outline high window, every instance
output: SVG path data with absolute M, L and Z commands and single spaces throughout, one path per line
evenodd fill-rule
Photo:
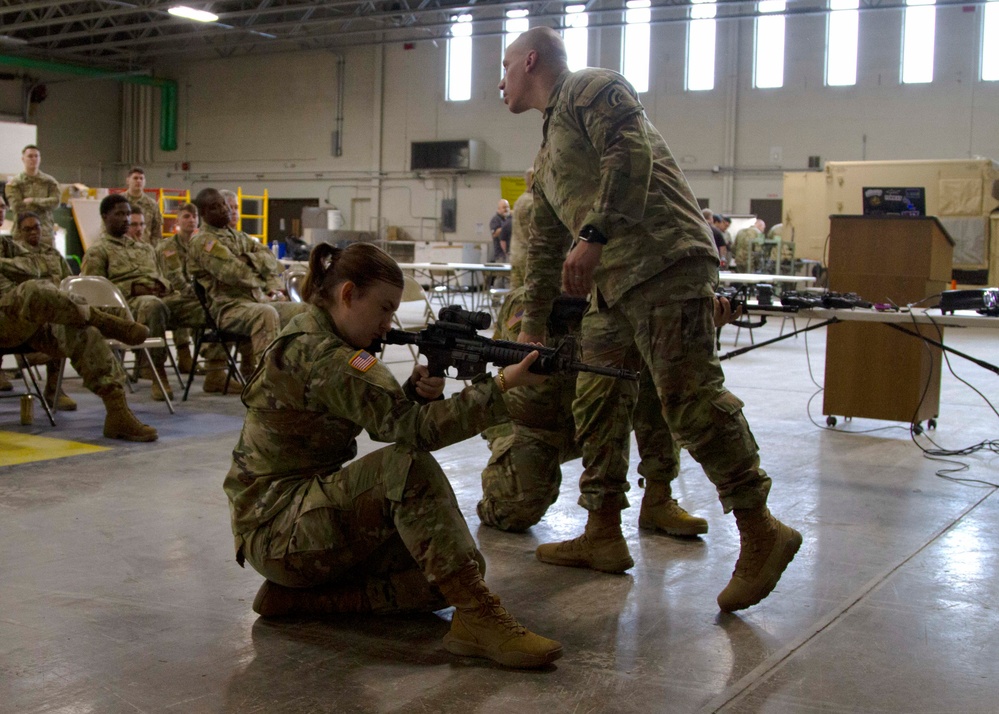
M 687 60 L 686 65 L 686 88 L 691 91 L 706 91 L 714 88 L 716 43 L 716 9 L 715 0 L 692 0 L 693 4 L 690 10 L 691 21 L 688 26 Z
M 857 70 L 859 15 L 859 0 L 830 0 L 827 30 L 826 81 L 827 86 L 852 86 L 856 84 Z
M 586 6 L 581 4 L 566 5 L 565 14 L 563 36 L 567 54 L 568 67 L 572 72 L 588 66 L 588 15 L 585 11 Z
M 505 56 L 506 51 L 510 46 L 521 34 L 529 29 L 529 10 L 525 9 L 508 10 L 505 14 L 506 18 L 504 22 L 504 49 L 503 56 Z M 506 72 L 505 71 L 501 64 L 500 73 L 501 80 Z
M 525 9 L 515 9 L 506 11 L 506 19 L 504 22 L 504 50 L 506 50 L 521 34 L 529 29 L 529 10 Z
M 651 0 L 629 0 L 626 4 L 623 57 L 623 74 L 639 93 L 649 91 L 649 77 Z
M 472 58 L 472 15 L 465 14 L 453 17 L 450 29 L 451 36 L 447 43 L 447 59 L 446 96 L 448 101 L 465 101 L 471 98 Z
M 783 13 L 786 7 L 786 0 L 761 0 L 757 6 L 758 11 L 764 15 L 756 19 L 756 40 L 754 70 L 754 86 L 758 88 L 778 88 L 783 86 L 784 68 L 785 20 Z
M 906 8 L 904 12 L 902 60 L 902 72 L 901 81 L 905 84 L 933 82 L 933 74 L 935 31 L 935 0 L 906 0 Z
M 999 30 L 999 0 L 989 0 L 984 7 L 984 16 L 982 42 L 982 61 L 981 78 L 985 81 L 999 81 Z

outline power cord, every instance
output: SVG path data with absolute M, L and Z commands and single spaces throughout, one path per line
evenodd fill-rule
M 950 474 L 961 473 L 970 470 L 970 464 L 942 457 L 951 456 L 966 456 L 985 450 L 999 454 L 999 440 L 987 440 L 959 449 L 945 449 L 938 444 L 924 431 L 920 433 L 916 431 L 916 418 L 928 392 L 932 378 L 932 371 L 928 375 L 921 397 L 909 427 L 910 439 L 922 452 L 925 459 L 953 465 L 953 468 L 941 468 L 934 473 L 937 477 L 958 483 L 977 484 L 999 489 L 999 484 L 980 479 L 956 477 Z M 941 350 L 949 371 L 954 377 L 978 395 L 999 418 L 999 411 L 982 392 L 957 374 L 954 370 L 946 350 Z M 942 343 L 943 337 L 942 328 L 927 312 L 926 316 L 937 332 L 937 341 Z M 921 435 L 935 447 L 931 449 L 925 447 L 916 440 Z M 931 357 L 933 355 L 926 340 L 921 340 L 924 348 Z M 912 316 L 912 322 L 917 332 L 915 336 L 919 337 L 917 320 Z

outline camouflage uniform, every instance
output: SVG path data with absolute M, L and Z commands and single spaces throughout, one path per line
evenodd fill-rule
M 266 294 L 284 288 L 280 276 L 284 268 L 266 247 L 246 234 L 232 229 L 203 225 L 191 240 L 187 259 L 189 273 L 205 287 L 211 313 L 222 329 L 250 336 L 256 362 L 284 325 L 305 310 L 301 303 L 269 301 Z
M 145 219 L 145 226 L 140 240 L 155 247 L 163 237 L 163 218 L 157 202 L 144 192 L 137 198 L 127 193 L 125 195 L 131 206 L 140 209 Z
M 69 358 L 75 370 L 81 375 L 85 387 L 101 397 L 115 389 L 123 389 L 125 374 L 98 329 L 87 325 L 78 306 L 87 304 L 82 298 L 60 291 L 50 281 L 32 279 L 24 281 L 12 288 L 0 290 L 0 347 L 12 347 L 27 343 L 33 349 L 56 359 Z M 0 271 L 8 259 L 0 259 Z
M 51 246 L 54 242 L 54 209 L 59 206 L 61 193 L 57 181 L 51 176 L 42 172 L 32 177 L 23 172 L 6 184 L 5 190 L 8 202 L 15 219 L 14 237 L 20 237 L 15 218 L 26 210 L 38 214 L 41 225 L 41 241 Z M 33 198 L 32 202 L 28 204 L 23 203 L 25 198 Z
M 749 268 L 749 258 L 753 242 L 761 237 L 762 233 L 754 226 L 750 226 L 739 231 L 735 238 L 733 247 L 736 269 L 740 272 L 748 272 Z
M 191 328 L 204 326 L 204 313 L 192 286 L 192 277 L 189 271 L 188 255 L 190 243 L 185 241 L 177 234 L 159 241 L 156 248 L 162 274 L 166 277 L 176 293 L 190 308 L 185 310 L 186 319 L 184 323 L 190 327 L 176 327 L 173 331 L 174 341 L 177 346 L 191 344 Z M 225 351 L 220 344 L 208 344 L 203 351 L 206 360 L 226 360 Z
M 69 265 L 61 253 L 52 246 L 41 243 L 33 247 L 26 244 L 22 244 L 27 251 L 34 256 L 39 266 L 39 277 L 46 278 L 58 287 L 62 280 L 72 275 Z
M 527 249 L 533 204 L 533 196 L 531 191 L 526 191 L 515 201 L 512 211 L 512 232 L 509 250 L 509 258 L 511 266 L 510 288 L 514 289 L 520 287 L 524 283 L 527 255 Z
M 167 329 L 196 326 L 204 323 L 203 311 L 197 301 L 174 291 L 168 279 L 162 275 L 156 251 L 150 245 L 132 239 L 126 236 L 116 237 L 103 233 L 99 242 L 86 252 L 81 270 L 82 275 L 98 275 L 106 278 L 116 285 L 125 297 L 133 314 L 135 321 L 148 327 L 151 337 L 165 337 Z M 161 297 L 150 295 L 132 295 L 135 284 L 150 288 L 161 285 L 172 291 Z M 166 356 L 165 349 L 149 350 L 156 365 L 164 363 Z M 190 331 L 186 340 L 190 341 Z
M 634 369 L 647 365 L 662 403 L 666 420 L 679 445 L 687 449 L 715 484 L 725 511 L 764 506 L 771 482 L 760 467 L 757 445 L 742 414 L 743 403 L 726 389 L 713 338 L 713 289 L 717 280 L 718 260 L 712 237 L 689 188 L 663 138 L 647 118 L 634 90 L 619 74 L 604 69 L 587 69 L 559 76 L 544 114 L 544 139 L 535 163 L 533 228 L 542 239 L 529 244 L 527 286 L 523 331 L 542 334 L 553 300 L 559 291 L 564 239 L 577 236 L 584 226 L 591 226 L 609 239 L 594 275 L 595 287 L 582 327 L 584 360 L 593 364 Z M 637 384 L 581 372 L 573 410 L 583 454 L 580 505 L 589 510 L 627 507 L 629 431 Z
M 483 496 L 477 507 L 480 521 L 504 530 L 522 531 L 537 523 L 558 497 L 561 480 L 560 464 L 580 457 L 582 453 L 577 443 L 572 408 L 576 387 L 576 375 L 554 375 L 540 385 L 511 390 L 505 398 L 511 421 L 490 428 L 483 434 L 490 441 L 491 459 L 481 475 Z M 670 484 L 679 474 L 679 449 L 662 417 L 662 409 L 648 370 L 643 368 L 633 417 L 635 434 L 641 460 L 637 472 L 647 480 Z M 501 310 L 494 339 L 515 340 L 520 330 L 524 290 L 522 286 L 509 294 Z
M 305 305 L 306 312 L 293 320 L 264 354 L 262 364 L 242 394 L 248 413 L 223 486 L 229 500 L 238 563 L 246 560 L 270 581 L 294 588 L 341 583 L 361 584 L 389 610 L 393 602 L 412 597 L 411 588 L 428 595 L 428 607 L 445 607 L 427 585 L 453 574 L 471 559 L 481 560 L 445 475 L 429 452 L 467 438 L 506 416 L 503 400 L 492 378 L 480 378 L 450 399 L 419 404 L 410 384 L 402 389 L 385 366 L 344 342 L 326 311 Z M 357 459 L 356 437 L 363 429 L 377 440 L 394 444 Z

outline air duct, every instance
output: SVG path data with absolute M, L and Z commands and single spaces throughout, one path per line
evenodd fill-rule
M 0 55 L 0 65 L 64 74 L 113 80 L 128 83 L 156 87 L 160 89 L 160 150 L 165 151 L 175 151 L 177 147 L 177 84 L 175 80 L 151 77 L 146 75 L 123 73 L 75 65 L 23 57 Z

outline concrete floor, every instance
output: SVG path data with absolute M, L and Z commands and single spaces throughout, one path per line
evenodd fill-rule
M 684 541 L 637 531 L 638 490 L 623 523 L 637 566 L 623 577 L 543 565 L 532 556 L 537 543 L 578 534 L 585 516 L 575 504 L 579 461 L 565 465 L 563 495 L 541 524 L 520 536 L 479 527 L 474 508 L 487 452 L 483 441 L 474 438 L 437 453 L 489 564 L 488 582 L 521 621 L 564 644 L 565 657 L 548 671 L 525 673 L 447 654 L 440 642 L 449 625 L 440 615 L 285 622 L 260 622 L 249 607 L 262 578 L 234 562 L 223 479 L 242 419 L 239 400 L 195 392 L 174 417 L 149 398 L 147 382 L 132 402 L 138 415 L 161 430 L 158 443 L 134 446 L 102 439 L 100 402 L 70 381 L 81 411 L 60 416 L 60 426 L 18 427 L 16 401 L 0 401 L 0 430 L 99 442 L 111 451 L 0 469 L 0 712 L 597 712 L 997 712 L 999 597 L 998 499 L 987 485 L 942 480 L 899 425 L 857 419 L 830 431 L 810 422 L 807 405 L 815 390 L 808 369 L 822 381 L 824 330 L 801 337 L 727 361 L 728 386 L 742 398 L 773 482 L 772 511 L 804 533 L 805 543 L 771 597 L 739 615 L 720 615 L 714 600 L 731 573 L 739 546 L 733 518 L 724 516 L 708 481 L 686 455 L 677 491 L 685 507 L 710 519 L 711 531 L 702 540 Z M 990 407 L 947 372 L 935 440 L 953 449 L 996 437 L 998 421 Z M 949 344 L 995 362 L 995 333 L 949 330 Z M 971 467 L 963 476 L 999 483 L 999 456 L 982 452 L 958 459 Z M 954 368 L 999 405 L 999 378 L 957 359 Z M 811 417 L 821 425 L 821 395 L 811 402 Z

